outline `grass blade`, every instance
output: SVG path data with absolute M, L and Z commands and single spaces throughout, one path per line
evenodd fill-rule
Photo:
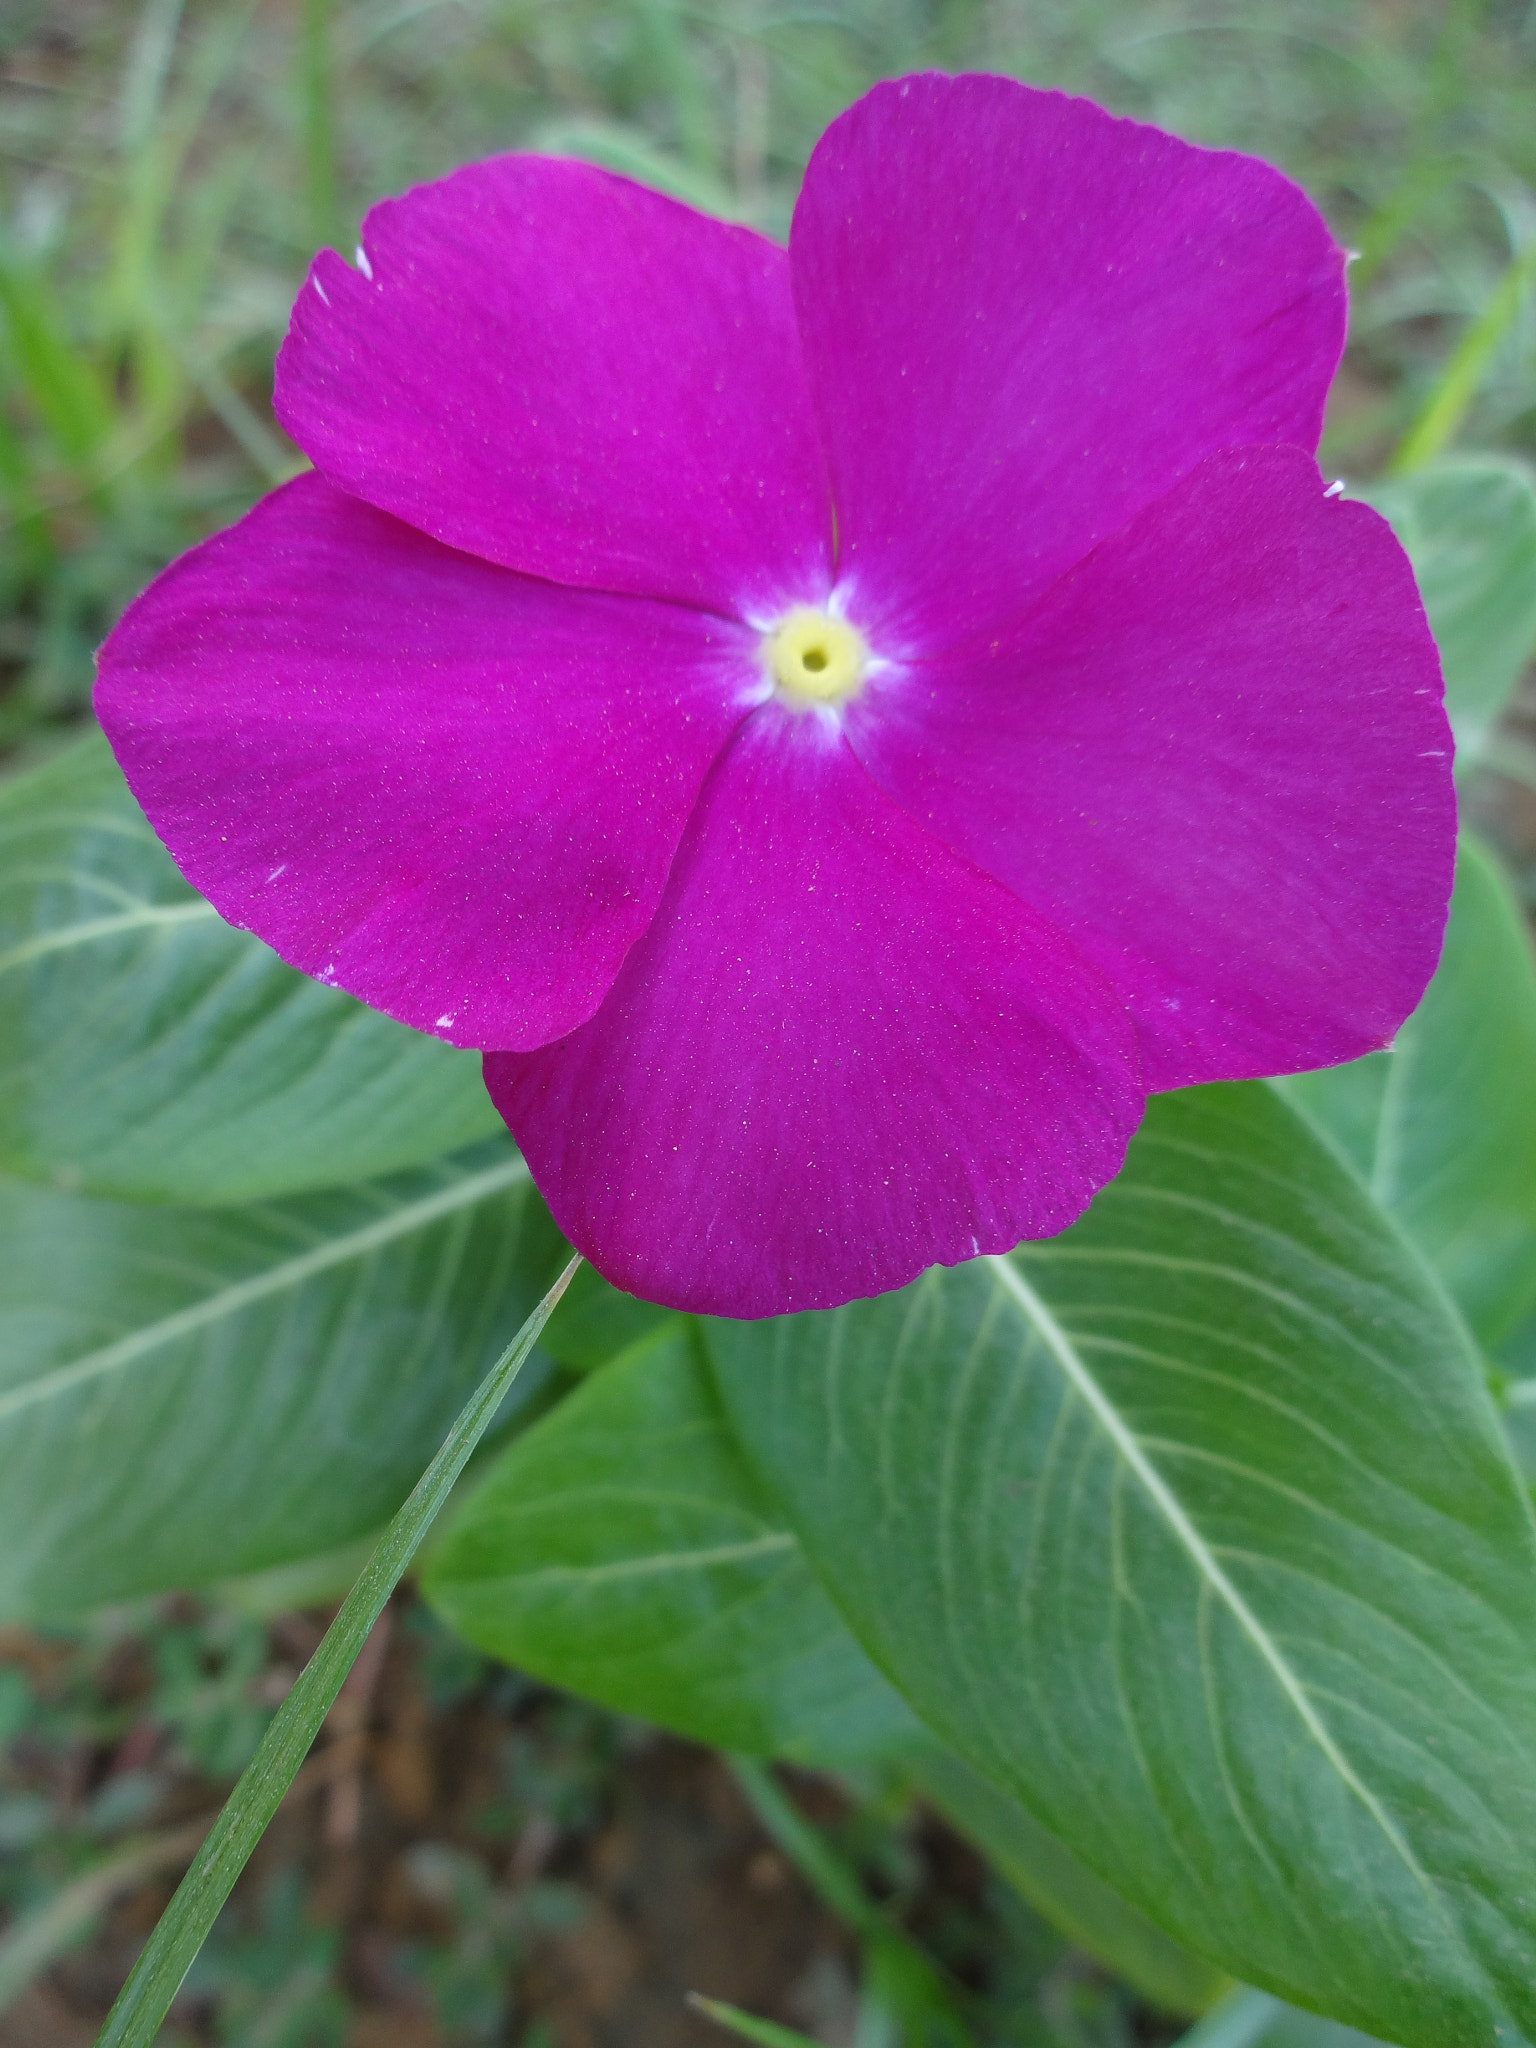
M 726 2030 L 763 2048 L 818 2048 L 818 2044 L 805 2035 L 775 2022 L 757 2017 L 727 2003 L 707 1998 L 697 1993 L 689 1993 L 687 2004 Z
M 60 456 L 74 464 L 97 458 L 110 442 L 117 421 L 110 394 L 94 363 L 70 338 L 63 312 L 41 268 L 0 232 L 0 338 L 7 337 L 15 374 Z
M 130 46 L 119 106 L 119 141 L 124 153 L 132 153 L 154 134 L 180 26 L 184 0 L 147 0 Z
M 147 2048 L 231 1889 L 301 1764 L 361 1647 L 579 1265 L 574 1257 L 477 1389 L 404 1506 L 394 1518 L 308 1665 L 294 1684 L 146 1946 L 98 2036 L 97 2048 Z
M 0 2013 L 4 2012 L 30 1983 L 95 1928 L 103 1913 L 119 1896 L 193 1855 L 207 1832 L 207 1820 L 202 1818 L 132 1842 L 92 1867 L 37 1908 L 9 1925 L 0 1944 Z
M 1460 339 L 1424 405 L 1393 454 L 1387 470 L 1394 476 L 1420 469 L 1440 454 L 1455 436 L 1486 375 L 1497 348 L 1518 317 L 1527 294 L 1536 284 L 1536 239 L 1514 256 L 1481 312 Z
M 303 0 L 299 57 L 298 98 L 301 111 L 303 184 L 310 240 L 316 247 L 341 245 L 339 192 L 334 117 L 334 88 L 331 43 L 330 0 Z
M 864 1949 L 863 2012 L 883 2035 L 886 2022 L 893 2022 L 900 2038 L 947 2043 L 950 2048 L 974 2048 L 956 1993 L 933 1958 L 888 1918 L 865 1891 L 858 1874 L 790 1800 L 766 1763 L 739 1754 L 726 1759 L 733 1776 L 767 1833 L 821 1899 L 858 1937 Z M 730 2025 L 715 2008 L 705 2008 L 723 2024 Z M 752 2020 L 752 2027 L 765 2027 L 770 2023 Z M 748 2035 L 767 2043 L 769 2035 Z

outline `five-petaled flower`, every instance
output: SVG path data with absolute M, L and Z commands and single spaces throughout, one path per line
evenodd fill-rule
M 421 1029 L 487 1051 L 486 1079 L 563 1231 L 615 1283 L 680 1307 L 750 1316 L 833 1304 L 1067 1225 L 1118 1167 L 1148 1091 L 1335 1062 L 1387 1042 L 1433 970 L 1450 881 L 1454 807 L 1436 658 L 1404 556 L 1374 512 L 1327 494 L 1312 457 L 1344 330 L 1343 256 L 1303 195 L 1275 171 L 999 78 L 923 76 L 877 88 L 830 127 L 810 163 L 787 250 L 584 164 L 516 155 L 471 166 L 370 212 L 356 266 L 323 252 L 299 298 L 278 368 L 278 411 L 316 467 L 171 568 L 131 610 L 104 650 L 98 708 L 134 789 L 191 882 L 295 965 Z

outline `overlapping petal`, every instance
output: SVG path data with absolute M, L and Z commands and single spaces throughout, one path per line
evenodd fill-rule
M 244 522 L 176 563 L 131 609 L 102 652 L 97 710 L 136 793 L 184 873 L 230 921 L 254 930 L 294 965 L 413 1025 L 468 1047 L 539 1045 L 591 1015 L 657 905 L 671 858 L 710 763 L 757 687 L 754 636 L 733 623 L 670 604 L 560 589 L 455 552 L 309 474 L 266 499 Z
M 831 514 L 795 328 L 784 252 L 768 241 L 583 163 L 511 155 L 475 165 L 371 209 L 362 228 L 366 274 L 324 251 L 299 297 L 277 370 L 276 405 L 287 429 L 332 481 L 443 541 L 507 567 L 573 585 L 689 601 L 729 613 L 766 610 L 825 586 Z
M 322 255 L 298 303 L 277 380 L 282 417 L 320 467 L 157 582 L 104 649 L 99 709 L 138 794 L 189 879 L 298 966 L 487 1057 L 487 1079 L 566 1234 L 618 1283 L 683 1308 L 745 1316 L 827 1306 L 1068 1225 L 1118 1167 L 1147 1089 L 1344 1060 L 1388 1039 L 1432 972 L 1450 880 L 1454 814 L 1436 660 L 1404 557 L 1374 514 L 1327 501 L 1310 455 L 1343 336 L 1343 257 L 1305 197 L 1275 172 L 1001 79 L 922 77 L 879 88 L 828 130 L 797 206 L 790 253 L 587 166 L 519 156 L 470 167 L 370 214 L 357 269 Z M 762 635 L 791 607 L 830 605 L 873 653 L 862 692 L 834 710 L 768 702 Z
M 946 840 L 1071 934 L 1113 984 L 1138 1024 L 1147 1088 L 1282 1072 L 1348 1059 L 1386 1042 L 1417 1001 L 1436 963 L 1451 878 L 1455 829 L 1450 748 L 1436 654 L 1405 558 L 1385 523 L 1367 507 L 1326 498 L 1314 462 L 1296 450 L 1260 448 L 1215 455 L 1068 575 L 1014 633 L 973 658 L 918 663 L 853 708 L 849 740 L 878 782 Z
M 1269 166 L 1238 155 L 1202 150 L 1079 101 L 995 77 L 923 76 L 879 86 L 833 123 L 813 154 L 795 214 L 790 250 L 796 307 L 837 507 L 840 570 L 886 653 L 950 651 L 1007 626 L 1048 584 L 1211 452 L 1236 444 L 1285 441 L 1313 450 L 1344 336 L 1343 256 L 1305 195 Z
M 1108 988 L 1059 935 L 1001 886 L 958 859 L 878 791 L 835 732 L 769 705 L 745 724 L 707 782 L 653 925 L 628 957 L 604 1006 L 584 1028 L 536 1053 L 487 1056 L 487 1081 L 563 1231 L 619 1285 L 684 1309 L 750 1316 L 825 1306 L 903 1284 L 935 1261 L 949 1263 L 1064 1228 L 1117 1168 L 1142 1108 L 1132 1031 Z

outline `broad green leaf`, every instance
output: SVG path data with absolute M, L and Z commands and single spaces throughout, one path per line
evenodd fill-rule
M 1348 1172 L 1265 1085 L 1252 1082 L 1157 1098 L 1123 1172 L 1064 1237 L 928 1275 L 902 1292 L 821 1315 L 709 1326 L 719 1380 L 736 1433 L 864 1647 L 933 1730 L 1151 1919 L 1240 1978 L 1412 2048 L 1528 2041 L 1536 2031 L 1536 1533 L 1468 1341 L 1434 1284 Z
M 550 1230 L 522 1163 L 504 1139 L 417 1173 L 366 1186 L 241 1209 L 184 1210 L 115 1204 L 9 1182 L 0 1190 L 0 1613 L 50 1614 L 161 1588 L 198 1585 L 328 1551 L 381 1525 L 416 1479 L 499 1337 L 525 1315 L 550 1277 Z
M 428 1563 L 424 1590 L 445 1618 L 476 1647 L 599 1701 L 725 1748 L 820 1762 L 867 1757 L 909 1739 L 917 1726 L 811 1579 L 781 1515 L 742 1463 L 696 1350 L 697 1332 L 679 1319 L 654 1345 L 604 1368 L 509 1446 L 452 1519 Z
M 1536 959 L 1519 905 L 1496 860 L 1467 835 L 1463 837 L 1442 962 L 1418 1010 L 1401 1029 L 1392 1049 L 1339 1067 L 1288 1077 L 1277 1085 L 1350 1159 L 1378 1201 L 1404 1226 L 1439 1273 L 1484 1344 L 1497 1344 L 1536 1298 Z
M 590 1266 L 583 1264 L 545 1332 L 544 1348 L 573 1370 L 587 1372 L 620 1357 L 636 1345 L 656 1342 L 663 1323 L 679 1328 L 681 1320 L 674 1312 L 649 1304 L 612 1286 Z
M 933 1738 L 911 1746 L 905 1759 L 909 1775 L 934 1807 L 986 1854 L 990 1862 L 1044 1917 L 1081 1948 L 1100 1959 L 1158 2008 L 1176 2014 L 1202 2012 L 1223 1990 L 1229 1981 L 1223 1972 L 1174 1941 L 1093 1874 L 1026 1809 Z
M 506 1447 L 483 1482 L 457 1507 L 423 1574 L 424 1591 L 437 1609 L 477 1647 L 561 1685 L 720 1747 L 829 1766 L 893 1759 L 1058 1927 L 1171 2011 L 1200 2011 L 1225 1981 L 1110 1892 L 1037 1823 L 928 1736 L 868 1660 L 814 1578 L 779 1509 L 753 1478 L 724 1423 L 717 1392 L 687 1324 L 614 1362 Z
M 1526 468 L 1504 457 L 1478 455 L 1449 460 L 1417 473 L 1379 483 L 1357 493 L 1388 517 L 1410 557 L 1443 662 L 1448 713 L 1456 736 L 1459 769 L 1475 760 L 1536 644 L 1536 489 Z
M 417 1034 L 294 972 L 249 933 L 228 926 L 186 885 L 145 821 L 100 735 L 93 735 L 33 772 L 0 787 L 0 1169 L 117 1197 L 186 1202 L 241 1202 L 372 1177 L 429 1160 L 500 1128 L 480 1080 L 478 1058 Z

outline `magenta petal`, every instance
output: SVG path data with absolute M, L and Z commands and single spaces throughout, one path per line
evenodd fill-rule
M 276 405 L 286 428 L 331 480 L 448 544 L 517 570 L 569 584 L 696 602 L 728 613 L 760 612 L 825 585 L 831 520 L 824 468 L 812 421 L 783 250 L 749 230 L 724 224 L 597 168 L 569 161 L 510 155 L 471 166 L 371 209 L 362 228 L 366 273 L 323 251 L 299 297 L 277 368 Z
M 1346 1059 L 1387 1043 L 1423 991 L 1438 954 L 1455 853 L 1451 753 L 1436 656 L 1406 558 L 1383 520 L 1365 506 L 1326 498 L 1314 463 L 1297 450 L 1260 448 L 1214 456 L 1061 582 L 1017 633 L 979 657 L 918 663 L 852 708 L 850 741 L 877 781 L 943 837 L 1065 929 L 1119 991 L 1138 1022 L 1147 1088 L 1291 1071 Z
M 1304 194 L 1264 163 L 1197 148 L 1079 101 L 998 78 L 924 76 L 878 87 L 831 125 L 812 156 L 790 237 L 795 300 L 838 513 L 840 564 L 859 616 L 887 655 L 951 649 L 1006 625 L 1058 575 L 1211 452 L 1238 443 L 1289 442 L 1313 449 L 1344 336 L 1343 256 Z
M 661 909 L 594 1019 L 563 1042 L 526 1055 L 488 1054 L 486 1080 L 562 1230 L 613 1282 L 653 1300 L 695 1311 L 751 1317 L 821 1307 L 902 1285 L 924 1269 L 1062 1230 L 1118 1168 L 1142 1107 L 1131 1029 L 1100 979 L 1061 937 L 1002 888 L 956 858 L 879 793 L 833 730 L 770 707 L 754 716 L 715 768 L 681 847 Z
M 759 684 L 754 638 L 746 629 L 679 607 L 545 586 L 449 549 L 308 475 L 273 494 L 239 525 L 181 559 L 129 611 L 102 652 L 96 707 L 133 789 L 185 875 L 231 921 L 254 931 L 294 965 L 415 1026 L 462 1045 L 536 1046 L 589 1017 L 656 907 L 676 844 L 711 760 Z

